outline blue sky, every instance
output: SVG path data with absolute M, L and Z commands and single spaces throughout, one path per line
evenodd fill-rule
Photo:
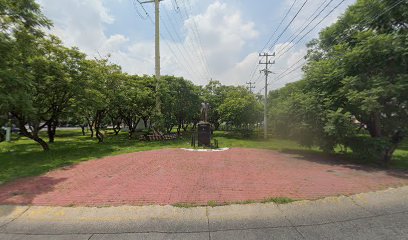
M 198 84 L 205 84 L 212 78 L 220 81 L 224 84 L 242 85 L 251 80 L 256 82 L 257 91 L 263 87 L 262 79 L 255 66 L 259 59 L 258 53 L 272 36 L 273 43 L 304 3 L 302 10 L 275 45 L 270 45 L 271 52 L 284 52 L 281 48 L 289 48 L 297 39 L 291 43 L 289 39 L 290 35 L 298 33 L 316 9 L 320 10 L 327 4 L 326 8 L 303 33 L 299 35 L 298 39 L 314 26 L 336 6 L 340 4 L 325 20 L 286 53 L 278 58 L 272 69 L 277 74 L 271 78 L 270 88 L 281 88 L 285 83 L 299 80 L 302 75 L 300 68 L 283 78 L 277 77 L 306 53 L 305 43 L 318 35 L 319 31 L 335 21 L 354 0 L 334 0 L 253 0 L 163 0 L 161 4 L 161 30 L 162 74 L 182 76 Z M 111 55 L 111 62 L 121 65 L 124 71 L 134 74 L 154 74 L 154 27 L 137 1 L 127 0 L 38 0 L 45 14 L 55 23 L 50 32 L 58 36 L 69 46 L 77 46 L 91 57 Z M 271 36 L 292 4 L 292 9 L 276 34 Z M 153 3 L 144 6 L 150 16 L 154 18 Z

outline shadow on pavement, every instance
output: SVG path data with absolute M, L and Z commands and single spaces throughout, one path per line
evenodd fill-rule
M 388 175 L 399 178 L 407 180 L 408 178 L 408 170 L 391 169 L 380 166 L 379 164 L 371 163 L 355 160 L 346 159 L 344 156 L 325 154 L 318 154 L 312 153 L 306 150 L 305 151 L 301 150 L 283 149 L 285 150 L 280 151 L 281 153 L 288 154 L 293 158 L 306 161 L 327 165 L 335 166 L 339 166 L 355 170 L 369 172 L 367 173 L 384 172 Z
M 0 205 L 31 205 L 37 197 L 53 191 L 56 185 L 66 180 L 66 178 L 53 178 L 45 176 L 41 176 L 39 177 L 35 177 L 23 179 L 16 181 L 4 184 L 0 186 Z M 0 211 L 0 214 L 7 214 L 7 212 L 4 213 Z

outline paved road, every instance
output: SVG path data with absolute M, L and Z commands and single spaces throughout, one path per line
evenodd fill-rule
M 244 239 L 394 239 L 408 239 L 408 186 L 400 188 L 371 193 L 360 194 L 349 197 L 334 197 L 313 201 L 301 201 L 284 205 L 266 204 L 235 205 L 218 207 L 177 208 L 169 206 L 149 206 L 137 207 L 129 206 L 98 208 L 75 207 L 71 208 L 57 207 L 46 207 L 0 206 L 0 240 L 41 239 L 54 239 L 58 240 L 71 239 L 77 240 L 126 239 L 194 239 L 200 240 L 231 239 L 237 240 Z

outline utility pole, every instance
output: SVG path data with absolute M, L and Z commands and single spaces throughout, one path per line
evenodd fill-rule
M 248 88 L 248 89 L 251 93 L 253 91 L 251 90 L 255 88 L 255 82 L 248 82 L 245 84 L 249 85 Z
M 264 57 L 266 58 L 265 62 L 261 62 L 263 61 L 259 60 L 259 64 L 264 65 L 265 65 L 265 69 L 259 71 L 262 73 L 262 71 L 265 75 L 265 85 L 264 104 L 264 139 L 267 139 L 267 107 L 268 81 L 268 75 L 274 72 L 270 71 L 269 70 L 269 65 L 275 64 L 275 61 L 271 62 L 269 58 L 270 57 L 274 57 L 275 55 L 275 53 L 271 54 L 267 53 L 261 53 L 260 52 L 259 57 Z
M 159 114 L 160 112 L 160 100 L 158 92 L 159 92 L 160 84 L 159 85 L 160 79 L 160 28 L 160 2 L 164 0 L 149 0 L 147 1 L 143 1 L 141 2 L 139 1 L 140 4 L 153 3 L 155 4 L 155 68 L 156 88 L 156 94 L 157 92 L 156 101 L 156 109 Z

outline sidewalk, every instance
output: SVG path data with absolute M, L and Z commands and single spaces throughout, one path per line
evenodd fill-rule
M 0 239 L 76 239 L 80 240 L 113 239 L 221 239 L 338 239 L 408 239 L 408 186 L 377 192 L 360 194 L 349 197 L 332 197 L 314 201 L 302 201 L 281 205 L 271 203 L 265 204 L 236 205 L 217 207 L 180 208 L 169 206 L 144 206 L 140 207 L 128 206 L 99 208 L 73 207 L 50 207 L 0 206 Z

